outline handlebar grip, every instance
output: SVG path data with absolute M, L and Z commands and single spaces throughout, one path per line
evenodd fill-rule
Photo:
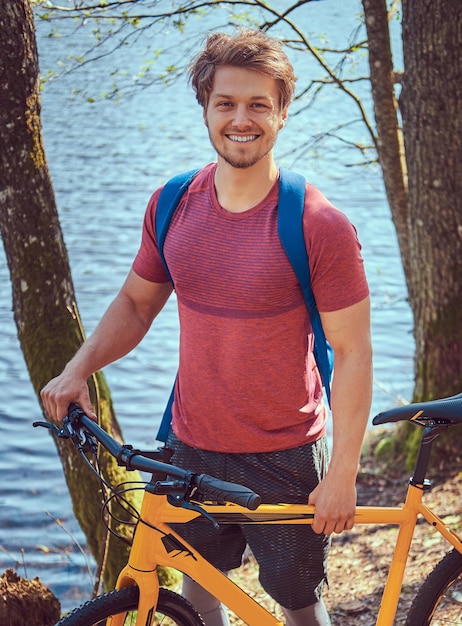
M 205 474 L 201 474 L 196 477 L 194 482 L 200 491 L 207 497 L 213 500 L 231 502 L 247 508 L 254 511 L 261 503 L 261 497 L 247 487 L 238 484 L 220 480 Z
M 73 403 L 71 403 L 68 408 L 68 416 L 71 420 L 75 420 L 75 419 L 83 416 L 86 415 L 82 408 L 79 406 Z

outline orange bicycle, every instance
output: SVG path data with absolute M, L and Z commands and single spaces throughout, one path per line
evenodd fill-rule
M 183 626 L 204 626 L 200 615 L 184 598 L 170 590 L 160 588 L 156 570 L 157 566 L 167 566 L 186 574 L 215 596 L 249 626 L 284 626 L 278 620 L 226 576 L 217 570 L 168 525 L 181 524 L 198 518 L 207 524 L 311 524 L 314 516 L 313 506 L 283 503 L 276 505 L 260 504 L 259 496 L 243 486 L 224 482 L 206 475 L 198 475 L 168 463 L 168 454 L 165 448 L 146 454 L 125 445 L 120 445 L 77 407 L 71 406 L 61 428 L 45 422 L 34 423 L 51 429 L 56 436 L 69 438 L 82 454 L 96 453 L 98 442 L 112 454 L 129 470 L 136 469 L 152 474 L 151 480 L 146 483 L 141 510 L 138 515 L 129 561 L 118 577 L 116 589 L 87 602 L 60 620 L 57 626 L 126 626 L 132 624 L 138 626 L 172 625 Z M 406 626 L 462 624 L 462 604 L 458 598 L 462 597 L 462 539 L 444 521 L 423 502 L 423 494 L 431 486 L 426 476 L 432 444 L 440 432 L 462 422 L 462 394 L 450 398 L 398 407 L 377 415 L 373 421 L 375 425 L 407 420 L 423 428 L 417 459 L 404 504 L 398 507 L 379 507 L 357 506 L 355 524 L 397 524 L 399 531 L 375 626 L 393 626 L 410 546 L 417 521 L 420 517 L 427 521 L 431 531 L 441 534 L 452 548 L 423 582 L 407 616 Z M 121 492 L 116 490 L 116 497 L 121 498 Z

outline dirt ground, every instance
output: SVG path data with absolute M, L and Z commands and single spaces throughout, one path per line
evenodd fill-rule
M 38 578 L 31 580 L 21 578 L 11 569 L 7 569 L 0 578 L 0 624 L 7 626 L 51 626 L 59 620 L 61 611 L 58 599 L 42 584 Z

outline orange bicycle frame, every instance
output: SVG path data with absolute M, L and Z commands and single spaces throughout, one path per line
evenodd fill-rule
M 186 574 L 217 598 L 247 624 L 254 626 L 284 626 L 278 620 L 226 576 L 214 567 L 167 525 L 174 523 L 185 523 L 199 517 L 199 512 L 170 505 L 166 496 L 160 496 L 145 492 L 140 519 L 137 526 L 128 564 L 119 575 L 116 588 L 137 584 L 140 594 L 136 625 L 148 626 L 157 604 L 159 585 L 156 570 L 157 566 L 167 566 Z M 462 542 L 459 536 L 422 502 L 423 487 L 410 484 L 404 506 L 398 507 L 376 507 L 360 506 L 356 508 L 355 524 L 390 525 L 399 525 L 399 530 L 377 620 L 375 626 L 392 626 L 401 591 L 405 568 L 416 522 L 419 514 L 455 548 L 462 553 Z M 263 524 L 311 524 L 314 516 L 314 507 L 306 505 L 283 504 L 279 505 L 262 505 L 254 512 L 233 504 L 202 506 L 217 522 L 233 523 L 233 516 L 236 516 L 236 523 Z M 108 621 L 111 626 L 123 626 L 124 615 L 116 615 Z

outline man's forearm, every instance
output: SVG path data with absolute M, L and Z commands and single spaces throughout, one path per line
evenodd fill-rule
M 366 343 L 355 352 L 343 355 L 335 355 L 335 370 L 332 388 L 333 443 L 331 465 L 332 470 L 340 470 L 346 475 L 350 474 L 356 476 L 362 444 L 369 417 L 372 392 L 372 352 L 370 346 Z

